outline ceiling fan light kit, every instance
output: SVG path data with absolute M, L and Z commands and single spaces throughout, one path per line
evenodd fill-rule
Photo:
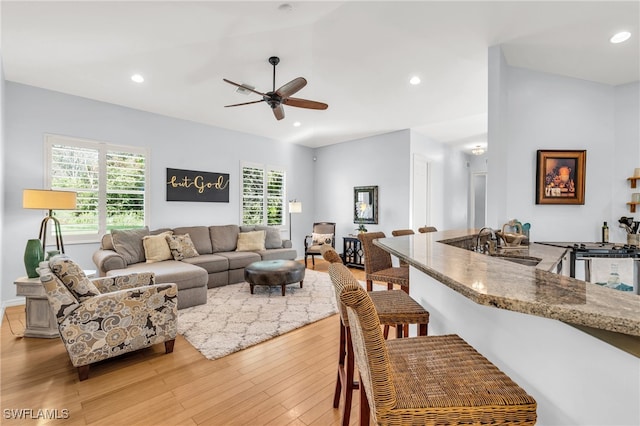
M 277 120 L 282 120 L 285 115 L 282 105 L 286 105 L 300 108 L 324 110 L 328 108 L 328 104 L 320 102 L 304 99 L 290 97 L 306 86 L 307 82 L 303 77 L 296 78 L 285 84 L 276 90 L 275 88 L 276 74 L 276 67 L 280 61 L 279 57 L 273 56 L 267 60 L 273 67 L 273 87 L 272 91 L 264 93 L 259 92 L 249 85 L 236 83 L 226 79 L 222 80 L 237 87 L 236 91 L 243 93 L 247 93 L 251 92 L 262 96 L 262 100 L 241 103 L 237 104 L 227 105 L 224 107 L 232 107 L 252 104 L 262 102 L 266 102 L 272 109 L 273 113 Z

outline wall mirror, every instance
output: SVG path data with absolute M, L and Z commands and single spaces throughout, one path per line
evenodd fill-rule
M 362 187 L 354 187 L 354 223 L 359 224 L 378 224 L 378 186 L 364 186 Z

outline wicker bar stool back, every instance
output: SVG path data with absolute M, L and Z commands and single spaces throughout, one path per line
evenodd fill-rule
M 354 358 L 348 319 L 345 305 L 340 302 L 340 293 L 345 285 L 361 286 L 346 267 L 340 262 L 335 262 L 330 265 L 328 269 L 334 288 L 341 318 L 340 329 L 340 340 L 337 378 L 333 404 L 334 409 L 339 407 L 342 392 L 344 396 L 344 404 L 342 420 L 342 426 L 349 425 L 352 399 L 354 390 L 359 388 L 358 382 L 354 381 Z M 390 326 L 396 326 L 396 337 L 407 337 L 404 326 L 410 324 L 419 324 L 419 335 L 426 336 L 429 317 L 429 312 L 416 302 L 407 294 L 401 290 L 383 290 L 369 293 L 377 313 L 380 323 L 384 325 L 384 338 L 386 339 Z M 324 256 L 326 260 L 331 257 L 330 250 L 326 250 Z
M 401 229 L 397 230 L 393 230 L 392 232 L 393 237 L 409 235 L 413 235 L 416 233 L 411 229 Z
M 371 232 L 369 233 L 361 233 L 357 236 L 361 242 L 364 255 L 365 271 L 367 287 L 367 291 L 372 291 L 372 287 L 373 281 L 379 281 L 386 282 L 389 290 L 393 289 L 393 285 L 398 284 L 407 293 L 409 293 L 409 269 L 406 267 L 393 267 L 392 264 L 391 256 L 388 252 L 373 244 L 373 240 L 386 237 L 383 232 Z
M 395 425 L 416 424 L 432 425 L 504 424 L 533 425 L 536 421 L 537 402 L 501 371 L 457 335 L 432 336 L 386 341 L 382 338 L 378 317 L 370 297 L 360 286 L 356 286 L 343 271 L 337 271 L 336 280 L 342 282 L 341 300 L 346 306 L 353 342 L 355 357 L 360 375 L 360 425 L 369 425 L 371 414 L 375 424 Z
M 418 229 L 419 233 L 424 233 L 437 232 L 437 231 L 436 227 L 430 226 L 423 226 L 425 227 L 421 227 Z
M 340 255 L 336 252 L 334 248 L 329 245 L 325 244 L 321 247 L 320 251 L 324 259 L 325 260 L 330 263 L 343 263 L 343 261 Z
M 410 235 L 414 235 L 416 233 L 411 229 L 400 229 L 398 230 L 394 230 L 393 229 L 392 234 L 394 237 Z M 408 267 L 409 265 L 406 261 L 402 260 L 399 260 L 399 265 L 404 267 Z

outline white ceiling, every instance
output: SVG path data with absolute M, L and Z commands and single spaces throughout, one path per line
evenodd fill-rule
M 501 43 L 508 64 L 613 85 L 640 80 L 640 1 L 500 2 L 417 1 L 409 2 L 324 2 L 292 1 L 292 11 L 278 10 L 282 2 L 226 2 L 210 1 L 188 2 L 6 1 L 2 1 L 1 52 L 6 80 L 13 81 L 170 116 L 313 147 L 409 128 L 441 141 L 468 147 L 486 143 L 487 119 L 487 47 Z M 328 111 L 315 111 L 285 106 L 285 119 L 277 122 L 265 102 L 228 109 L 224 105 L 258 100 L 257 94 L 241 95 L 222 78 L 251 85 L 263 93 L 272 89 L 272 67 L 266 60 L 273 55 L 281 57 L 276 76 L 276 87 L 302 75 L 309 84 L 294 96 L 329 103 Z M 633 33 L 629 42 L 611 45 L 608 37 L 623 29 Z M 132 83 L 130 76 L 137 71 L 147 78 L 143 84 Z M 412 75 L 418 75 L 423 83 L 414 87 L 407 82 Z

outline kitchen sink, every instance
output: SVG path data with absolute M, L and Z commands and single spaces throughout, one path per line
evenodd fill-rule
M 503 259 L 511 262 L 520 264 L 522 265 L 535 267 L 542 260 L 534 257 L 521 257 L 511 256 L 505 255 L 495 254 L 491 257 Z

